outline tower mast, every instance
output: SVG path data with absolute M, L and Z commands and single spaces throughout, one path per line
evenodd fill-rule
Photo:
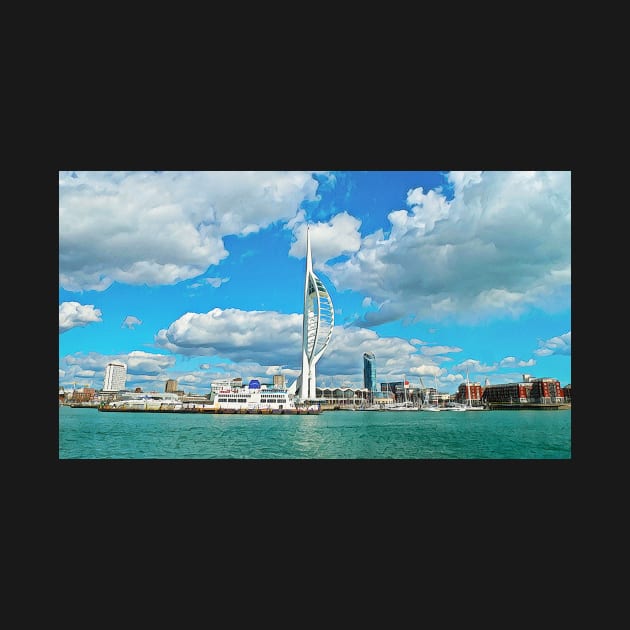
M 332 301 L 325 286 L 313 271 L 310 237 L 310 229 L 307 225 L 306 246 L 306 268 L 304 288 L 303 327 L 302 352 L 302 370 L 300 375 L 290 388 L 301 400 L 311 400 L 316 398 L 316 374 L 315 365 L 323 354 L 329 342 L 334 324 L 334 314 Z

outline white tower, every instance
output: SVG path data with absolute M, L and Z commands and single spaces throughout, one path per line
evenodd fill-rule
M 300 375 L 288 390 L 303 400 L 311 400 L 316 398 L 316 376 L 315 365 L 323 354 L 329 342 L 334 324 L 334 314 L 332 301 L 326 288 L 313 271 L 311 253 L 309 228 L 307 226 L 306 251 L 306 270 L 304 291 L 303 331 L 302 354 L 302 370 Z

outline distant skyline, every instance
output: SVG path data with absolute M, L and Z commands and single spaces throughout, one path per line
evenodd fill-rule
M 522 381 L 522 375 L 557 378 L 563 387 L 571 382 L 571 172 L 479 171 L 295 171 L 73 172 L 59 172 L 59 387 L 102 387 L 107 362 L 122 361 L 127 365 L 127 389 L 164 391 L 167 379 L 176 379 L 180 390 L 206 394 L 213 380 L 237 377 L 271 382 L 275 374 L 283 373 L 289 386 L 300 373 L 306 225 L 310 226 L 313 269 L 329 290 L 335 311 L 335 325 L 329 345 L 317 366 L 317 385 L 363 387 L 363 352 L 375 354 L 377 383 L 407 379 L 414 386 L 437 383 L 440 391 L 455 392 L 468 373 L 471 381 L 496 384 Z

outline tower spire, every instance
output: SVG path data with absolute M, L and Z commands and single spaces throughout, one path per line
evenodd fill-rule
M 311 253 L 310 234 L 310 226 L 307 225 L 306 244 L 306 273 L 307 275 L 312 272 L 312 257 Z
M 311 400 L 316 398 L 316 376 L 315 365 L 323 354 L 329 342 L 334 324 L 334 314 L 332 301 L 326 287 L 313 271 L 310 237 L 310 228 L 307 224 L 306 239 L 306 268 L 304 290 L 303 328 L 302 351 L 302 370 L 300 375 L 290 388 L 296 396 L 304 400 Z

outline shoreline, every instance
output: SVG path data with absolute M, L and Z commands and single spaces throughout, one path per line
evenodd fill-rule
M 337 406 L 323 407 L 319 409 L 289 409 L 277 410 L 259 409 L 239 410 L 208 408 L 192 408 L 174 409 L 170 408 L 154 409 L 126 408 L 109 408 L 86 404 L 62 404 L 58 407 L 95 409 L 101 412 L 114 413 L 171 413 L 194 414 L 231 415 L 319 415 L 326 411 L 370 411 L 360 408 Z M 572 410 L 571 403 L 553 404 L 527 403 L 492 403 L 487 407 L 483 407 L 478 411 L 519 410 L 543 410 L 547 411 L 564 410 Z M 385 408 L 371 411 L 378 413 L 393 411 Z M 413 412 L 420 411 L 414 407 L 405 411 Z M 440 411 L 449 412 L 449 408 L 444 408 Z

